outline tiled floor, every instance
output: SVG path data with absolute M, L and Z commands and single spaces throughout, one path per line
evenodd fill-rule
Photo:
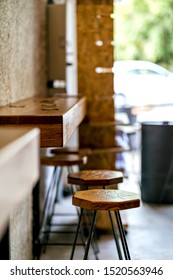
M 173 240 L 172 236 L 173 230 L 173 204 L 164 205 L 158 204 L 155 205 L 151 204 L 147 204 L 142 202 L 139 208 L 129 210 L 124 213 L 128 224 L 127 235 L 127 239 L 131 254 L 131 258 L 135 260 L 173 260 Z M 139 162 L 140 158 L 135 155 L 129 159 L 129 177 L 119 188 L 140 193 L 139 184 Z M 99 255 L 99 259 L 109 260 L 113 259 L 117 259 L 117 255 L 115 247 L 115 243 L 111 233 L 99 234 L 99 247 L 100 251 Z M 47 259 L 68 260 L 70 257 L 71 246 L 48 246 L 45 253 L 41 255 L 41 260 Z M 57 207 L 67 209 L 67 211 L 75 211 L 74 206 L 71 206 L 71 198 L 67 197 Z M 78 245 L 75 256 L 75 259 L 82 259 L 83 253 L 83 247 Z M 69 237 L 74 235 L 64 234 L 60 236 L 62 241 L 67 241 L 74 239 Z M 53 235 L 50 240 L 57 240 L 58 235 Z M 94 260 L 94 257 L 91 251 L 89 258 Z

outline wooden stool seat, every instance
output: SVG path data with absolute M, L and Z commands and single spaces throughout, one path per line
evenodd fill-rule
M 74 184 L 82 186 L 106 186 L 116 184 L 123 182 L 123 173 L 119 171 L 107 170 L 84 170 L 77 172 L 68 174 L 68 183 Z
M 86 164 L 87 160 L 87 156 L 85 156 L 74 154 L 59 154 L 61 155 L 49 156 L 45 156 L 41 157 L 41 165 L 54 166 L 66 166 L 79 165 Z
M 96 190 L 98 189 L 91 189 L 93 190 L 88 190 L 78 191 L 74 194 L 72 200 L 72 204 L 81 208 L 96 210 L 107 210 L 118 211 L 132 208 L 139 207 L 140 203 L 140 199 L 138 194 L 120 190 L 110 190 L 102 189 Z
M 50 150 L 50 153 L 53 154 L 59 154 L 57 155 L 64 154 L 77 154 L 83 156 L 87 156 L 91 154 L 91 149 L 87 148 L 83 148 L 71 147 L 67 147 L 63 148 L 54 148 Z

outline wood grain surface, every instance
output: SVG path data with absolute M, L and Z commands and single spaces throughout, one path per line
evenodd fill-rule
M 116 184 L 123 182 L 123 173 L 119 171 L 107 170 L 84 170 L 77 172 L 68 174 L 68 183 L 84 186 L 106 186 Z
M 65 166 L 80 165 L 85 164 L 87 161 L 87 156 L 83 156 L 75 154 L 64 154 L 66 155 L 61 154 L 59 155 L 49 156 L 45 156 L 41 157 L 41 163 L 42 165 L 53 166 Z
M 97 210 L 109 210 L 118 211 L 132 208 L 139 207 L 140 205 L 140 197 L 138 194 L 120 190 L 111 190 L 95 189 L 93 190 L 89 190 L 77 191 L 73 196 L 72 201 L 73 205 L 88 209 Z
M 19 101 L 0 108 L 0 124 L 5 126 L 12 125 L 16 126 L 20 125 L 28 127 L 38 127 L 40 130 L 40 147 L 63 147 L 74 131 L 77 128 L 84 118 L 86 113 L 86 97 L 68 97 L 34 97 Z

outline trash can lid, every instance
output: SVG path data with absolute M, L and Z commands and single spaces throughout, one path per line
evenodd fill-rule
M 149 125 L 154 126 L 154 125 L 157 126 L 172 126 L 173 124 L 173 122 L 166 121 L 160 122 L 152 121 L 150 122 L 142 122 L 141 125 L 143 126 L 147 125 L 148 127 Z

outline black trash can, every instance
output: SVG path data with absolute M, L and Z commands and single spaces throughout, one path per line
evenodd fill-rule
M 141 126 L 141 198 L 143 202 L 160 204 L 159 203 L 167 204 L 173 202 L 173 182 L 171 188 L 164 189 L 166 181 L 168 177 L 168 173 L 173 159 L 172 146 L 173 148 L 173 124 L 167 122 L 163 123 L 149 122 L 147 123 L 142 123 Z

